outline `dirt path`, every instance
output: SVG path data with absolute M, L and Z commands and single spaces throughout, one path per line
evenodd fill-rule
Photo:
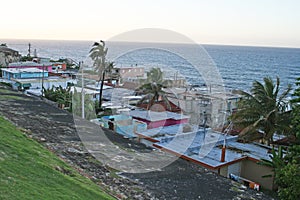
M 29 97 L 17 92 L 5 89 L 5 86 L 0 85 L 0 115 L 4 116 L 18 126 L 22 128 L 32 137 L 39 141 L 48 148 L 79 170 L 85 173 L 93 180 L 112 192 L 120 198 L 139 199 L 220 199 L 273 199 L 263 193 L 244 188 L 228 179 L 219 176 L 206 170 L 198 165 L 179 159 L 161 170 L 147 173 L 132 174 L 128 173 L 123 173 L 121 177 L 117 176 L 114 171 L 105 166 L 94 158 L 83 146 L 74 126 L 74 120 L 71 114 L 63 110 L 57 108 L 37 98 Z M 124 138 L 106 129 L 104 133 L 113 143 L 118 145 L 122 148 L 132 148 L 138 152 L 145 152 L 152 151 L 141 144 Z

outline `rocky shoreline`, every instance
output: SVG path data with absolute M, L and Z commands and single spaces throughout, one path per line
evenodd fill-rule
M 82 174 L 91 179 L 107 192 L 119 199 L 136 199 L 140 200 L 157 199 L 254 199 L 274 199 L 261 192 L 258 192 L 244 187 L 225 178 L 219 176 L 199 166 L 180 159 L 159 171 L 136 174 L 124 173 L 120 175 L 116 170 L 102 164 L 89 153 L 82 144 L 75 128 L 72 114 L 58 108 L 40 99 L 28 96 L 18 92 L 10 90 L 5 85 L 0 85 L 0 114 L 21 128 L 26 135 L 38 141 L 76 169 Z M 132 148 L 137 152 L 152 151 L 141 144 L 124 138 L 117 134 L 108 130 L 104 130 L 104 132 L 110 140 L 121 147 Z M 63 169 L 56 169 L 64 173 L 68 173 Z

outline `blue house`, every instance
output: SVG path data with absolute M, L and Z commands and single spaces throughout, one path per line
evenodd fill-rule
M 1 69 L 2 73 L 2 78 L 9 80 L 16 79 L 22 79 L 39 78 L 44 78 L 48 77 L 48 71 L 44 71 L 36 68 L 23 68 L 25 69 L 17 68 L 3 68 Z

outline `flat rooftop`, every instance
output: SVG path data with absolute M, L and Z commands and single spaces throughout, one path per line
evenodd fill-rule
M 52 76 L 50 77 L 45 77 L 43 81 L 46 82 L 63 82 L 61 81 L 65 82 L 70 80 L 70 81 L 73 79 L 64 78 L 60 77 L 56 77 Z M 13 79 L 13 81 L 23 83 L 29 83 L 42 82 L 42 78 L 25 78 L 23 79 Z
M 16 73 L 14 74 L 19 73 L 43 73 L 43 71 L 44 70 L 41 70 L 37 68 L 1 68 L 1 70 L 7 72 L 12 73 Z M 46 71 L 44 71 L 44 72 L 48 72 Z
M 15 67 L 30 66 L 39 67 L 46 66 L 50 66 L 53 64 L 49 62 L 42 63 L 38 63 L 30 61 L 25 61 L 27 62 L 14 62 L 9 64 L 9 67 Z
M 185 158 L 185 159 L 193 161 L 197 163 L 208 167 L 212 169 L 217 169 L 223 166 L 245 159 L 249 157 L 253 159 L 258 161 L 262 159 L 270 160 L 269 153 L 270 149 L 261 145 L 254 143 L 243 143 L 237 142 L 237 136 L 227 136 L 221 133 L 215 132 L 209 129 L 205 134 L 202 128 L 196 132 L 183 133 L 172 136 L 168 135 L 157 138 L 154 138 L 160 140 L 152 146 L 154 146 Z M 226 139 L 226 147 L 225 162 L 220 161 L 222 149 L 223 144 Z M 141 133 L 146 135 L 151 136 L 151 134 L 143 132 Z

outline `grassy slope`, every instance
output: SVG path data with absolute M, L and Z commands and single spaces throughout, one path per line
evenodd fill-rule
M 114 199 L 101 191 L 98 186 L 88 179 L 82 176 L 62 161 L 55 155 L 36 142 L 28 138 L 14 126 L 0 116 L 0 199 L 44 199 L 42 200 L 51 199 L 65 199 L 86 199 L 90 200 L 95 199 Z M 68 172 L 65 174 L 55 169 L 58 167 Z

